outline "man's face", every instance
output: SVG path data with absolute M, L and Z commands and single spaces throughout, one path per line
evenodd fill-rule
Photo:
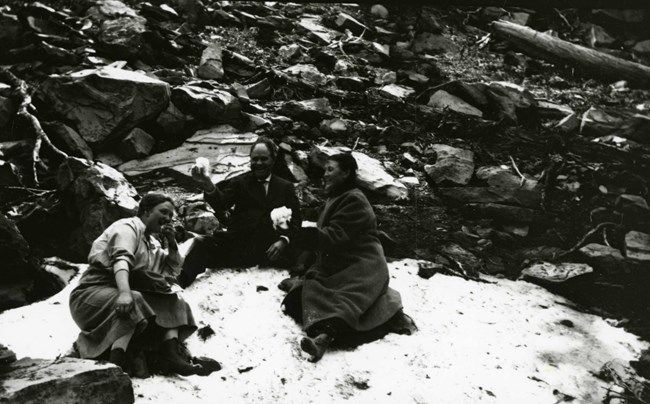
M 271 156 L 270 152 L 264 144 L 257 144 L 251 152 L 250 156 L 250 160 L 251 170 L 257 179 L 261 180 L 266 178 L 270 175 L 274 162 Z

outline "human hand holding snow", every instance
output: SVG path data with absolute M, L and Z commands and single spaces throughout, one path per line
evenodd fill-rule
M 195 164 L 191 168 L 191 174 L 194 181 L 198 183 L 202 187 L 204 191 L 209 193 L 213 191 L 215 187 L 209 175 L 210 171 L 210 163 L 208 159 L 203 157 L 197 157 Z
M 287 206 L 283 206 L 278 208 L 273 209 L 270 214 L 274 229 L 277 231 L 282 230 L 289 230 L 289 223 L 291 219 L 292 215 L 292 210 L 286 207 Z

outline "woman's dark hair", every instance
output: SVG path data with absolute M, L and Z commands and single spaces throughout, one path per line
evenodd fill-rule
M 264 145 L 270 153 L 271 159 L 276 160 L 277 152 L 277 145 L 270 139 L 266 137 L 262 136 L 261 136 L 257 138 L 257 139 L 253 144 L 250 150 L 251 155 L 256 145 L 260 144 Z
M 156 206 L 162 203 L 166 202 L 170 202 L 174 206 L 173 200 L 168 196 L 164 194 L 160 193 L 151 192 L 144 195 L 141 200 L 139 204 L 137 216 L 142 216 L 146 212 L 152 210 Z
M 346 153 L 339 153 L 328 157 L 327 159 L 333 161 L 337 162 L 341 170 L 349 172 L 349 175 L 343 185 L 345 187 L 356 187 L 357 173 L 358 166 L 355 159 L 350 152 Z

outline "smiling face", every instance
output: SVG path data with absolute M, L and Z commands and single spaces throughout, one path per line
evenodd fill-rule
M 174 212 L 174 207 L 171 202 L 166 201 L 154 206 L 151 210 L 145 211 L 141 218 L 145 225 L 148 232 L 153 233 L 158 233 L 163 225 L 171 223 Z
M 325 190 L 329 193 L 336 188 L 345 182 L 349 176 L 350 172 L 346 170 L 341 169 L 338 162 L 332 160 L 328 160 L 325 166 L 324 180 L 325 184 Z
M 271 174 L 271 170 L 274 164 L 274 160 L 271 154 L 266 145 L 262 144 L 256 144 L 251 152 L 250 157 L 250 162 L 251 170 L 257 179 L 261 180 L 267 178 Z

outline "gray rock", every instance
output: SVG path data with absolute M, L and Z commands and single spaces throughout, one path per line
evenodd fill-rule
M 431 146 L 437 155 L 437 159 L 435 164 L 431 165 L 425 165 L 424 168 L 427 174 L 427 178 L 435 184 L 450 183 L 462 185 L 466 185 L 471 178 L 474 172 L 474 153 L 468 150 L 457 148 L 442 144 L 436 144 Z
M 336 32 L 325 27 L 321 25 L 317 17 L 303 17 L 298 23 L 298 28 L 308 33 L 311 39 L 315 40 L 318 44 L 323 45 L 329 45 L 337 34 Z
M 555 103 L 544 100 L 539 100 L 538 98 L 536 108 L 540 117 L 542 118 L 555 119 L 563 119 L 570 115 L 575 113 L 571 108 L 565 105 Z
M 95 1 L 91 7 L 90 6 L 86 12 L 86 16 L 97 22 L 105 21 L 122 17 L 137 17 L 138 15 L 136 11 L 119 0 L 104 0 L 102 1 Z
M 466 275 L 475 276 L 479 273 L 483 266 L 481 262 L 474 254 L 457 244 L 452 243 L 444 246 L 440 249 L 440 253 L 446 258 L 452 260 L 461 266 Z
M 216 80 L 220 79 L 224 76 L 223 61 L 222 49 L 219 43 L 216 42 L 211 44 L 204 49 L 200 60 L 200 64 L 197 71 L 198 76 L 205 79 L 212 79 Z
M 114 168 L 124 163 L 124 159 L 115 152 L 111 151 L 104 151 L 96 154 L 95 159 L 97 161 Z
M 375 4 L 371 6 L 370 13 L 374 16 L 382 19 L 386 19 L 389 15 L 389 13 L 385 6 L 384 6 L 380 4 Z
M 134 394 L 130 378 L 118 367 L 109 363 L 99 363 L 95 361 L 72 358 L 63 358 L 52 360 L 24 358 L 8 365 L 0 380 L 0 402 L 7 403 L 39 404 L 46 402 L 52 404 L 82 403 L 111 404 L 128 404 L 134 402 Z
M 413 88 L 407 86 L 394 84 L 389 84 L 384 86 L 379 89 L 379 93 L 384 97 L 400 101 L 406 101 L 404 100 L 416 92 Z
M 534 264 L 526 268 L 522 271 L 521 276 L 525 279 L 540 280 L 544 282 L 557 283 L 561 283 L 573 278 L 593 272 L 593 268 L 586 264 L 576 263 L 567 263 L 555 264 L 548 262 L 543 262 Z
M 586 262 L 597 270 L 610 274 L 621 274 L 627 270 L 627 265 L 624 258 L 618 249 L 608 246 L 595 243 L 585 245 L 578 250 L 584 257 Z
M 336 83 L 338 87 L 345 90 L 356 91 L 356 92 L 365 90 L 367 86 L 365 81 L 358 77 L 350 77 L 340 76 L 336 78 Z
M 630 231 L 625 236 L 626 255 L 628 259 L 638 262 L 641 262 L 647 265 L 650 261 L 650 235 L 648 234 L 636 231 Z
M 305 82 L 311 85 L 318 86 L 324 85 L 327 81 L 327 77 L 319 71 L 317 67 L 313 65 L 309 64 L 296 64 L 285 69 L 284 72 L 291 75 L 301 78 Z
M 632 51 L 638 54 L 645 55 L 650 55 L 650 39 L 642 41 L 636 43 L 632 49 Z
M 227 124 L 198 131 L 178 148 L 152 155 L 144 159 L 130 161 L 118 166 L 119 170 L 129 176 L 136 176 L 160 169 L 165 168 L 171 169 L 185 176 L 190 176 L 190 170 L 198 157 L 206 157 L 211 163 L 211 169 L 212 179 L 215 183 L 229 177 L 249 170 L 249 156 L 250 148 L 258 136 L 252 133 L 242 133 Z
M 423 32 L 416 35 L 411 46 L 411 50 L 416 53 L 430 53 L 434 54 L 451 53 L 457 52 L 460 48 L 453 41 L 441 35 L 439 35 L 429 32 Z
M 381 162 L 366 155 L 358 152 L 351 152 L 358 165 L 357 177 L 358 183 L 360 188 L 373 194 L 387 198 L 391 200 L 400 200 L 408 197 L 408 190 L 405 185 L 398 181 L 385 170 Z M 328 156 L 339 153 L 351 151 L 344 147 L 336 147 L 314 146 L 310 154 L 310 162 L 318 167 L 324 168 Z
M 182 112 L 205 120 L 212 123 L 225 123 L 237 120 L 240 116 L 241 108 L 241 104 L 239 100 L 228 92 L 220 90 L 211 90 L 196 86 L 188 85 L 173 88 L 171 97 L 172 101 Z
M 44 81 L 41 87 L 42 94 L 55 111 L 74 124 L 76 130 L 95 152 L 106 142 L 125 134 L 140 123 L 155 118 L 167 107 L 170 97 L 170 89 L 168 84 L 140 73 L 109 67 L 98 69 L 89 69 L 65 75 L 53 75 Z
M 348 129 L 348 125 L 345 120 L 334 118 L 335 119 L 323 120 L 320 124 L 319 128 L 323 133 L 333 135 L 340 135 L 346 133 Z
M 188 123 L 192 121 L 192 117 L 185 114 L 176 107 L 173 102 L 170 102 L 166 110 L 162 111 L 157 117 L 156 122 L 161 132 L 164 137 L 171 138 L 179 138 L 183 136 L 186 126 L 187 128 Z
M 610 35 L 603 27 L 591 23 L 585 34 L 585 43 L 590 47 L 609 47 L 613 45 L 616 41 L 616 39 Z
M 522 87 L 512 83 L 506 82 L 491 82 L 487 92 L 489 97 L 493 102 L 498 111 L 497 118 L 501 119 L 505 119 L 509 122 L 517 124 L 519 120 L 518 115 L 537 108 L 537 102 L 533 95 L 529 91 Z
M 448 109 L 461 114 L 475 116 L 483 118 L 482 111 L 458 97 L 455 96 L 443 90 L 437 90 L 430 98 L 427 105 L 442 110 Z
M 126 160 L 137 159 L 148 156 L 151 152 L 155 143 L 155 139 L 150 134 L 139 128 L 134 128 L 119 144 L 118 149 L 121 157 Z
M 92 242 L 112 223 L 121 218 L 133 216 L 137 213 L 138 202 L 136 201 L 137 191 L 125 178 L 120 172 L 102 163 L 92 163 L 85 160 L 71 157 L 59 167 L 57 175 L 57 182 L 72 215 L 76 215 L 81 225 L 72 236 L 71 250 L 76 254 L 76 258 L 86 259 Z
M 144 43 L 143 34 L 146 30 L 147 19 L 139 16 L 134 17 L 123 17 L 107 20 L 101 24 L 100 33 L 98 37 L 99 42 L 115 59 L 126 59 L 128 60 L 137 58 Z
M 289 60 L 300 54 L 300 46 L 296 44 L 293 44 L 289 45 L 284 45 L 279 48 L 278 52 L 281 58 L 287 60 Z
M 333 111 L 327 98 L 318 98 L 302 101 L 288 101 L 284 103 L 278 112 L 293 119 L 306 122 L 312 124 L 316 124 L 325 118 L 330 117 Z
M 433 10 L 429 7 L 421 7 L 419 15 L 416 25 L 417 30 L 421 32 L 428 32 L 436 34 L 439 34 L 443 32 L 443 27 L 438 21 L 435 15 Z
M 55 145 L 65 152 L 72 156 L 77 157 L 84 158 L 90 161 L 93 161 L 93 152 L 86 142 L 75 130 L 64 124 L 57 122 L 53 122 L 51 123 L 43 123 L 43 128 Z
M 251 99 L 262 99 L 268 97 L 271 93 L 272 90 L 270 82 L 267 78 L 265 78 L 257 82 L 246 86 L 246 90 L 248 95 Z

